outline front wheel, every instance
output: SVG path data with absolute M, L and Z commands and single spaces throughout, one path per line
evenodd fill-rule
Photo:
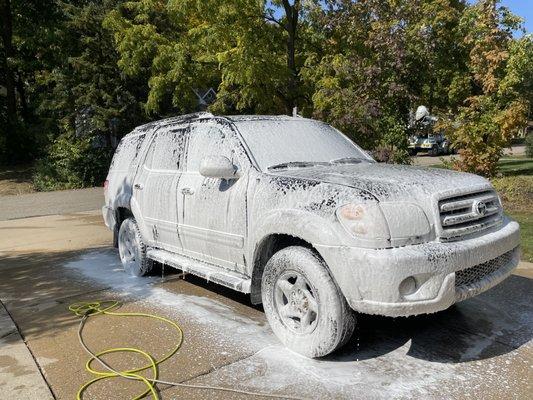
M 120 227 L 118 237 L 118 246 L 120 258 L 126 272 L 127 272 L 134 276 L 143 276 L 148 274 L 153 268 L 153 261 L 146 256 L 146 247 L 142 239 L 140 231 L 134 218 L 128 218 L 123 221 Z
M 332 352 L 346 343 L 352 335 L 355 325 L 355 318 L 344 297 L 330 275 L 326 265 L 322 259 L 311 250 L 303 247 L 293 246 L 281 250 L 273 255 L 266 265 L 262 280 L 262 296 L 263 306 L 268 320 L 273 331 L 283 344 L 289 348 L 303 355 L 311 358 L 324 356 Z

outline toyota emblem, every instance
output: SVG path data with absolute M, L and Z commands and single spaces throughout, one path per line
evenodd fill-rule
M 485 202 L 482 201 L 478 201 L 473 204 L 473 210 L 475 214 L 479 216 L 483 216 L 485 215 L 487 210 L 487 206 Z

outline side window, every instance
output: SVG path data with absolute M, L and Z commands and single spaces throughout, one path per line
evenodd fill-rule
M 139 135 L 133 135 L 124 137 L 120 142 L 115 152 L 110 168 L 119 171 L 127 171 L 131 166 L 136 165 L 137 158 L 139 157 L 141 147 L 146 136 L 146 134 L 141 134 Z
M 208 155 L 223 155 L 234 161 L 235 156 L 232 150 L 232 146 L 234 138 L 231 132 L 227 133 L 221 130 L 219 127 L 207 122 L 199 122 L 191 125 L 191 129 L 188 147 L 187 158 L 187 171 L 199 171 L 201 160 Z
M 169 128 L 158 131 L 148 150 L 145 160 L 145 165 L 149 168 L 159 170 L 166 170 L 177 171 L 182 169 L 186 141 L 188 129 L 184 127 L 182 128 Z

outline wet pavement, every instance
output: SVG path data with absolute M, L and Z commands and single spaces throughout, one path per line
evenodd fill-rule
M 353 338 L 343 349 L 323 359 L 310 360 L 284 349 L 270 331 L 261 307 L 252 306 L 246 296 L 190 276 L 183 278 L 173 271 L 160 271 L 148 278 L 131 278 L 122 271 L 115 249 L 110 248 L 111 235 L 105 228 L 97 211 L 59 216 L 39 217 L 0 222 L 0 299 L 15 321 L 29 349 L 35 358 L 54 397 L 58 399 L 73 399 L 80 385 L 93 378 L 83 369 L 87 358 L 77 340 L 78 319 L 67 310 L 68 305 L 79 300 L 116 299 L 122 303 L 121 311 L 154 313 L 178 321 L 184 332 L 184 343 L 179 352 L 161 365 L 159 371 L 162 379 L 188 383 L 236 388 L 244 390 L 314 399 L 399 399 L 403 398 L 446 399 L 481 398 L 485 399 L 530 398 L 532 392 L 533 346 L 533 270 L 530 264 L 522 264 L 515 274 L 494 289 L 437 314 L 397 319 L 362 315 Z M 91 316 L 84 332 L 88 345 L 96 351 L 119 346 L 138 346 L 160 359 L 176 342 L 176 332 L 158 322 L 135 317 Z M 117 379 L 97 382 L 85 394 L 90 399 L 129 398 L 145 390 L 142 384 Z M 197 399 L 244 399 L 250 396 L 210 390 L 159 386 L 162 399 L 192 398 Z M 109 362 L 121 368 L 144 365 L 146 361 L 136 356 L 114 356 L 108 356 Z M 20 368 L 10 375 L 6 368 L 14 369 L 16 361 L 7 367 L 0 362 L 0 378 L 11 382 L 30 372 Z M 9 398 L 28 398 L 15 391 L 12 385 Z M 0 343 L 0 360 L 5 360 L 6 346 Z M 23 385 L 33 386 L 29 377 Z

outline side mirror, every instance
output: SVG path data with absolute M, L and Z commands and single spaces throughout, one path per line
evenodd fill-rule
M 202 176 L 207 177 L 223 179 L 238 179 L 237 168 L 227 157 L 223 156 L 215 155 L 205 157 L 201 160 L 199 172 Z

